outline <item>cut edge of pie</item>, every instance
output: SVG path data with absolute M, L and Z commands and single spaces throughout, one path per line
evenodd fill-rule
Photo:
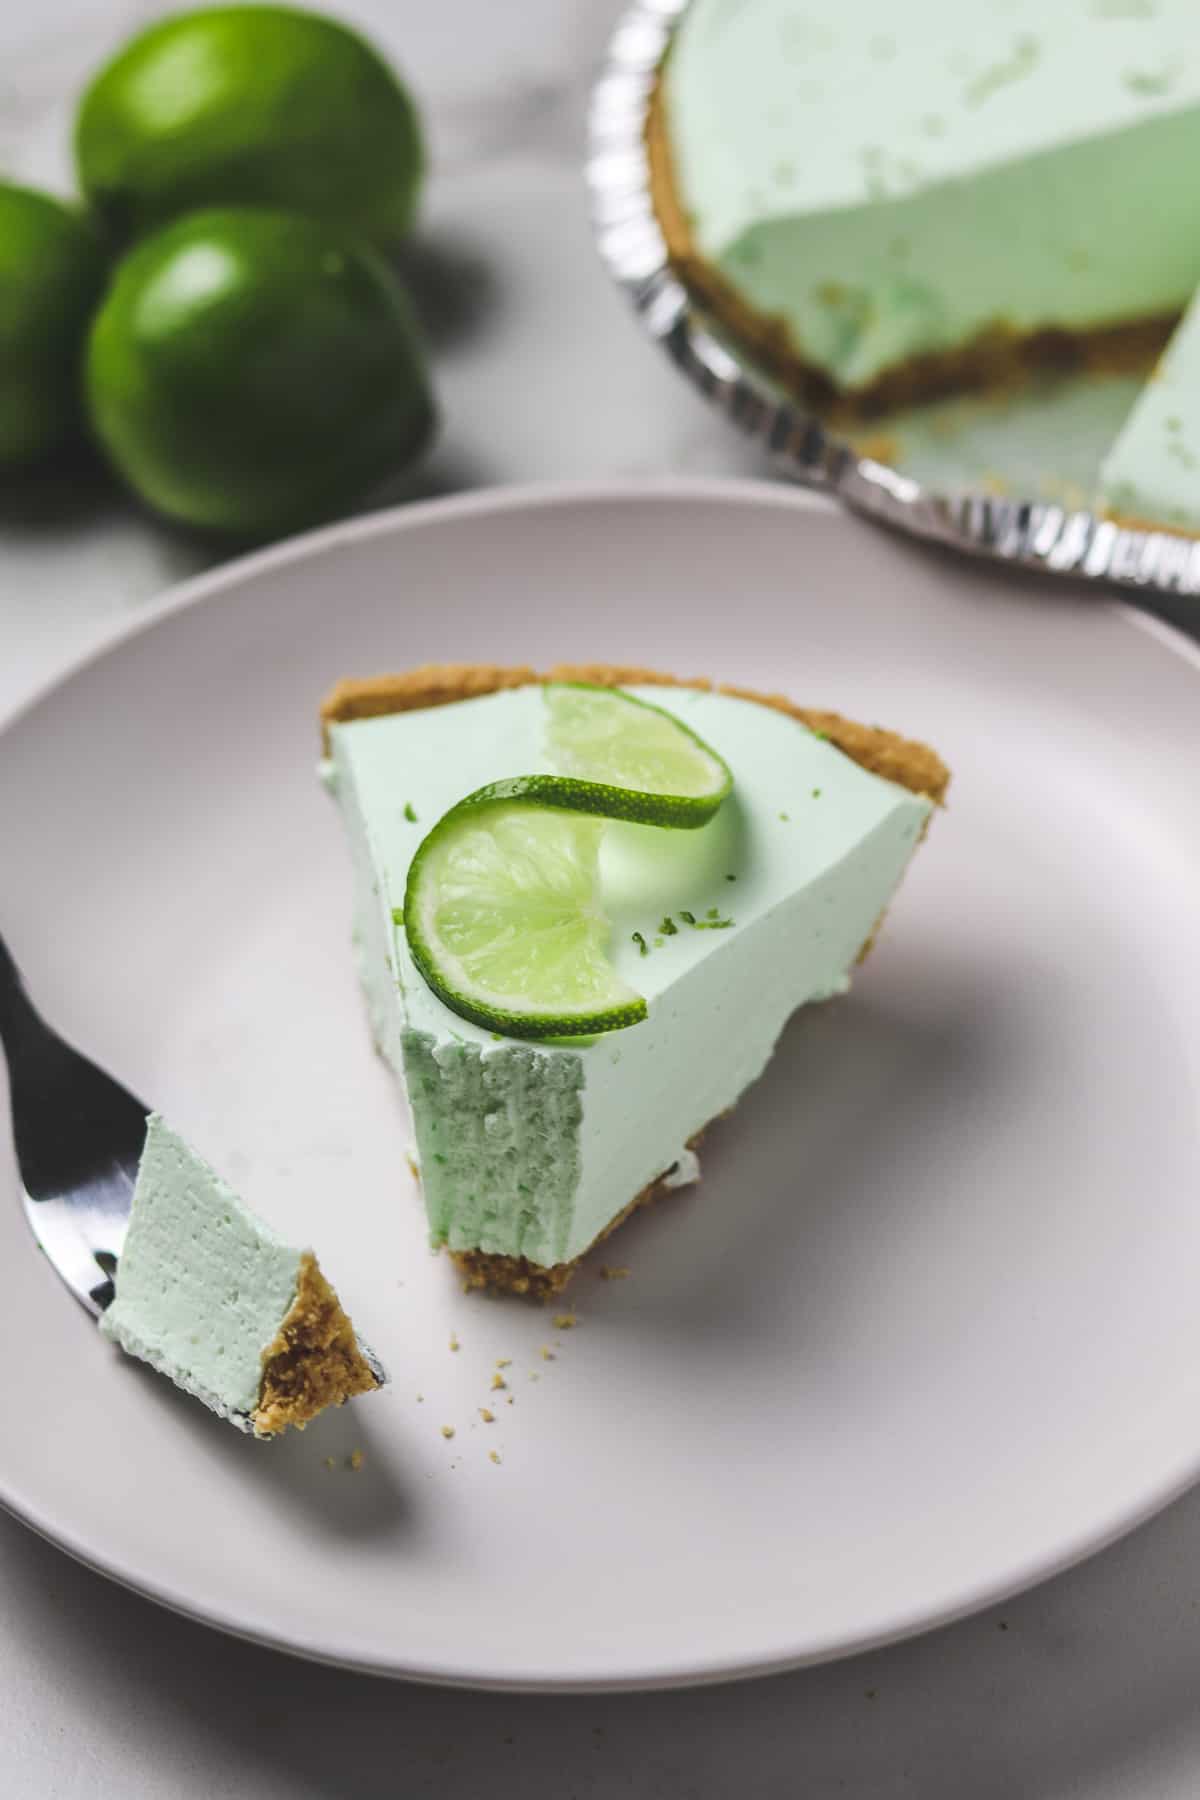
M 824 370 L 807 361 L 783 318 L 772 317 L 748 304 L 728 278 L 697 249 L 677 187 L 660 70 L 649 104 L 645 133 L 651 204 L 675 272 L 720 326 L 751 351 L 764 368 L 798 401 L 829 424 L 849 430 L 908 407 L 963 393 L 999 394 L 1019 387 L 1037 372 L 1087 372 L 1100 375 L 1144 375 L 1164 349 L 1178 321 L 1179 312 L 1141 316 L 1083 332 L 1051 326 L 1027 333 L 996 324 L 956 348 L 915 354 L 854 392 L 839 389 Z

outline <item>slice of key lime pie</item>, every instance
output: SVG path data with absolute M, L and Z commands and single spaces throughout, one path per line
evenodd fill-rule
M 538 1294 L 559 1290 L 584 1252 L 644 1200 L 695 1177 L 698 1137 L 764 1070 L 784 1023 L 799 1006 L 844 992 L 949 781 L 945 766 L 927 746 L 781 700 L 623 667 L 564 668 L 545 678 L 526 668 L 444 666 L 338 685 L 324 706 L 324 777 L 342 812 L 355 869 L 355 946 L 377 1046 L 406 1086 L 432 1242 L 450 1249 L 471 1282 Z
M 135 1187 L 128 1229 L 115 1274 L 116 1296 L 100 1320 L 101 1331 L 128 1353 L 148 1363 L 221 1416 L 262 1438 L 304 1425 L 324 1409 L 382 1385 L 384 1373 L 362 1344 L 312 1253 L 289 1246 L 244 1206 L 230 1188 L 160 1116 L 151 1114 Z

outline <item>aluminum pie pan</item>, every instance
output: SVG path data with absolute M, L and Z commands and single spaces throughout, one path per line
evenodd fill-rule
M 1054 575 L 1174 596 L 1200 594 L 1200 542 L 1167 531 L 1126 527 L 1090 511 L 1044 500 L 1011 498 L 969 488 L 951 491 L 932 486 L 858 451 L 829 432 L 818 418 L 783 396 L 744 349 L 711 324 L 702 303 L 675 272 L 652 202 L 646 134 L 650 104 L 663 58 L 689 0 L 633 0 L 616 28 L 590 101 L 587 176 L 594 228 L 602 259 L 646 330 L 697 388 L 747 436 L 765 447 L 784 475 L 837 498 L 861 514 L 907 533 L 972 555 Z

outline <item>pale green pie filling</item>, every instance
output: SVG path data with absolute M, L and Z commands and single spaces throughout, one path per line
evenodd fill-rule
M 1196 175 L 1200 162 L 1200 44 L 1194 0 L 909 0 L 902 6 L 855 0 L 820 7 L 791 0 L 691 0 L 666 65 L 664 101 L 676 181 L 696 250 L 730 282 L 753 312 L 785 321 L 794 353 L 851 392 L 920 354 L 957 350 L 996 326 L 1022 335 L 1053 327 L 1077 333 L 1183 309 L 1200 280 L 1200 235 Z
M 138 1173 L 127 1236 L 118 1264 L 115 1299 L 100 1319 L 100 1330 L 130 1354 L 146 1362 L 223 1417 L 244 1421 L 258 1405 L 263 1376 L 263 1359 L 296 1297 L 302 1252 L 287 1245 L 246 1208 L 226 1183 L 157 1115 L 151 1116 Z
M 1141 393 L 1127 421 L 1103 463 L 1099 479 L 1101 509 L 1131 522 L 1156 523 L 1200 535 L 1200 353 L 1200 297 L 1196 298 L 1183 318 L 1154 374 Z
M 646 686 L 626 690 L 674 712 L 729 762 L 735 789 L 712 823 L 694 832 L 615 823 L 607 828 L 600 860 L 603 902 L 612 926 L 611 955 L 622 977 L 649 1001 L 646 1021 L 587 1043 L 541 1044 L 498 1039 L 447 1010 L 412 964 L 400 916 L 409 862 L 427 830 L 464 795 L 499 776 L 554 771 L 546 750 L 546 707 L 540 688 L 527 686 L 445 706 L 335 725 L 323 774 L 342 811 L 354 864 L 356 949 L 376 1042 L 408 1091 L 432 1242 L 554 1265 L 580 1255 L 635 1195 L 668 1170 L 694 1174 L 685 1144 L 762 1073 L 787 1017 L 803 1003 L 838 993 L 916 847 L 930 803 L 870 774 L 786 715 L 745 700 L 699 691 Z

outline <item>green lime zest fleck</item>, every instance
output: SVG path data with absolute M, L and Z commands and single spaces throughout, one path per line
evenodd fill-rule
M 729 928 L 734 924 L 732 917 L 721 917 L 717 908 L 713 907 L 708 910 L 705 918 L 698 920 L 691 911 L 681 910 L 679 916 L 687 924 L 697 930 L 717 930 Z
M 406 821 L 414 823 L 417 822 L 417 815 L 411 802 L 407 802 L 404 807 L 403 811 L 403 815 Z
M 632 940 L 638 947 L 640 955 L 645 956 L 648 954 L 648 946 L 645 937 L 639 930 L 632 933 Z
M 822 792 L 821 788 L 817 787 L 812 790 L 812 798 L 816 799 L 821 797 Z
M 670 915 L 665 915 L 661 923 L 659 929 L 660 934 L 665 937 L 678 935 L 678 928 Z

